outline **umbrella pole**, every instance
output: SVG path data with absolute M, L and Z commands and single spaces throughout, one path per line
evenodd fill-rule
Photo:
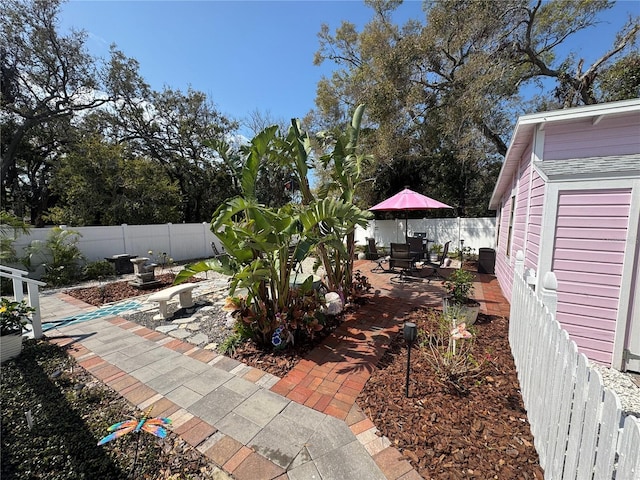
M 408 243 L 408 210 L 405 210 L 405 243 Z

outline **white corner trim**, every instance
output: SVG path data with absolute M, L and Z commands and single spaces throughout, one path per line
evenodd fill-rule
M 640 229 L 640 179 L 636 179 L 633 183 L 632 188 L 626 244 L 624 256 L 620 290 L 619 306 L 616 324 L 612 361 L 612 367 L 619 370 L 623 368 L 623 352 L 627 335 L 628 322 L 631 317 L 631 309 L 634 292 L 632 290 L 632 281 L 634 273 L 634 266 L 636 261 L 640 262 L 640 253 L 638 233 Z M 640 278 L 635 280 L 640 283 Z

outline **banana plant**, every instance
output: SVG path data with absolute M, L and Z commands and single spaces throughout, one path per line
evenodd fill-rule
M 304 234 L 295 208 L 291 204 L 277 209 L 258 204 L 255 194 L 255 185 L 261 161 L 270 161 L 282 154 L 277 147 L 276 136 L 277 127 L 273 126 L 261 131 L 245 150 L 245 159 L 240 178 L 242 195 L 229 200 L 217 209 L 210 227 L 225 248 L 227 256 L 186 266 L 176 277 L 177 284 L 195 273 L 210 270 L 231 274 L 230 293 L 232 297 L 238 288 L 246 291 L 246 298 L 242 300 L 245 320 L 249 325 L 257 343 L 267 344 L 278 327 L 287 320 L 292 299 L 291 294 L 290 278 L 294 263 L 303 261 L 314 246 L 314 242 Z M 302 292 L 311 286 L 310 280 L 302 286 Z
M 300 129 L 299 121 L 293 120 L 288 139 L 293 148 L 295 167 L 301 187 L 303 203 L 310 206 L 318 202 L 318 198 L 324 199 L 335 195 L 345 205 L 353 205 L 357 188 L 363 181 L 363 167 L 371 160 L 371 156 L 359 153 L 358 144 L 361 124 L 365 106 L 360 104 L 354 112 L 351 122 L 343 132 L 321 132 L 317 136 L 324 146 L 332 150 L 319 158 L 325 168 L 331 165 L 331 182 L 320 186 L 315 198 L 311 191 L 307 179 L 309 160 L 312 148 L 309 136 Z M 343 297 L 351 291 L 353 264 L 355 249 L 355 228 L 358 224 L 364 226 L 371 215 L 368 211 L 357 209 L 357 211 L 345 211 L 345 217 L 327 217 L 318 221 L 316 228 L 322 232 L 322 238 L 317 247 L 317 253 L 326 271 L 329 289 L 336 291 Z

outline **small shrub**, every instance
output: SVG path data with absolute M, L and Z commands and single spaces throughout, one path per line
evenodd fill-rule
M 97 261 L 88 263 L 84 268 L 84 278 L 91 280 L 97 280 L 115 276 L 115 266 L 111 263 L 105 260 L 100 260 L 102 261 Z
M 474 349 L 475 331 L 471 326 L 467 329 L 466 324 L 452 325 L 450 316 L 438 314 L 437 327 L 432 332 L 419 330 L 419 344 L 421 348 L 425 348 L 429 350 L 425 357 L 435 371 L 442 384 L 451 387 L 457 394 L 466 394 L 468 390 L 468 385 L 480 376 L 484 366 L 488 362 L 490 357 L 486 357 L 479 362 L 473 354 Z
M 148 254 L 151 258 L 153 262 L 160 266 L 163 272 L 166 267 L 170 267 L 174 263 L 174 259 L 169 256 L 166 252 L 159 252 L 155 253 L 149 249 Z
M 354 299 L 354 300 L 364 295 L 369 292 L 373 288 L 367 277 L 360 272 L 358 269 L 354 274 L 354 276 L 351 287 L 352 288 L 351 295 Z
M 240 333 L 236 332 L 229 336 L 220 344 L 219 348 L 219 352 L 225 355 L 234 355 L 236 350 L 240 345 L 246 341 Z
M 45 272 L 43 276 L 43 280 L 50 285 L 56 287 L 72 284 L 81 278 L 81 274 L 80 261 L 84 258 L 80 250 L 77 245 L 79 241 L 80 234 L 72 230 L 65 230 L 58 227 L 54 227 L 44 242 L 34 242 L 26 249 L 27 255 L 23 262 L 30 268 L 33 266 L 34 260 L 39 257 L 40 263 L 45 267 Z
M 442 283 L 454 303 L 459 304 L 466 304 L 474 289 L 473 282 L 475 276 L 470 272 L 461 268 L 453 271 L 446 280 L 445 279 Z

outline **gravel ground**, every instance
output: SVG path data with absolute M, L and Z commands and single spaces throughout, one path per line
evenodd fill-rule
M 602 376 L 604 385 L 616 393 L 621 401 L 622 408 L 625 414 L 640 417 L 640 388 L 637 384 L 633 382 L 629 374 L 622 372 L 596 364 L 592 364 L 593 368 L 600 372 Z
M 171 302 L 168 306 L 168 312 L 173 315 L 167 320 L 154 320 L 153 317 L 159 312 L 156 308 L 145 311 L 140 311 L 122 316 L 127 319 L 151 329 L 156 329 L 203 347 L 215 349 L 229 336 L 233 333 L 233 320 L 226 312 L 221 309 L 222 305 L 220 302 L 212 302 L 208 294 L 194 300 L 194 307 L 187 309 L 179 309 L 177 304 Z M 180 331 L 183 331 L 185 336 L 181 338 Z

